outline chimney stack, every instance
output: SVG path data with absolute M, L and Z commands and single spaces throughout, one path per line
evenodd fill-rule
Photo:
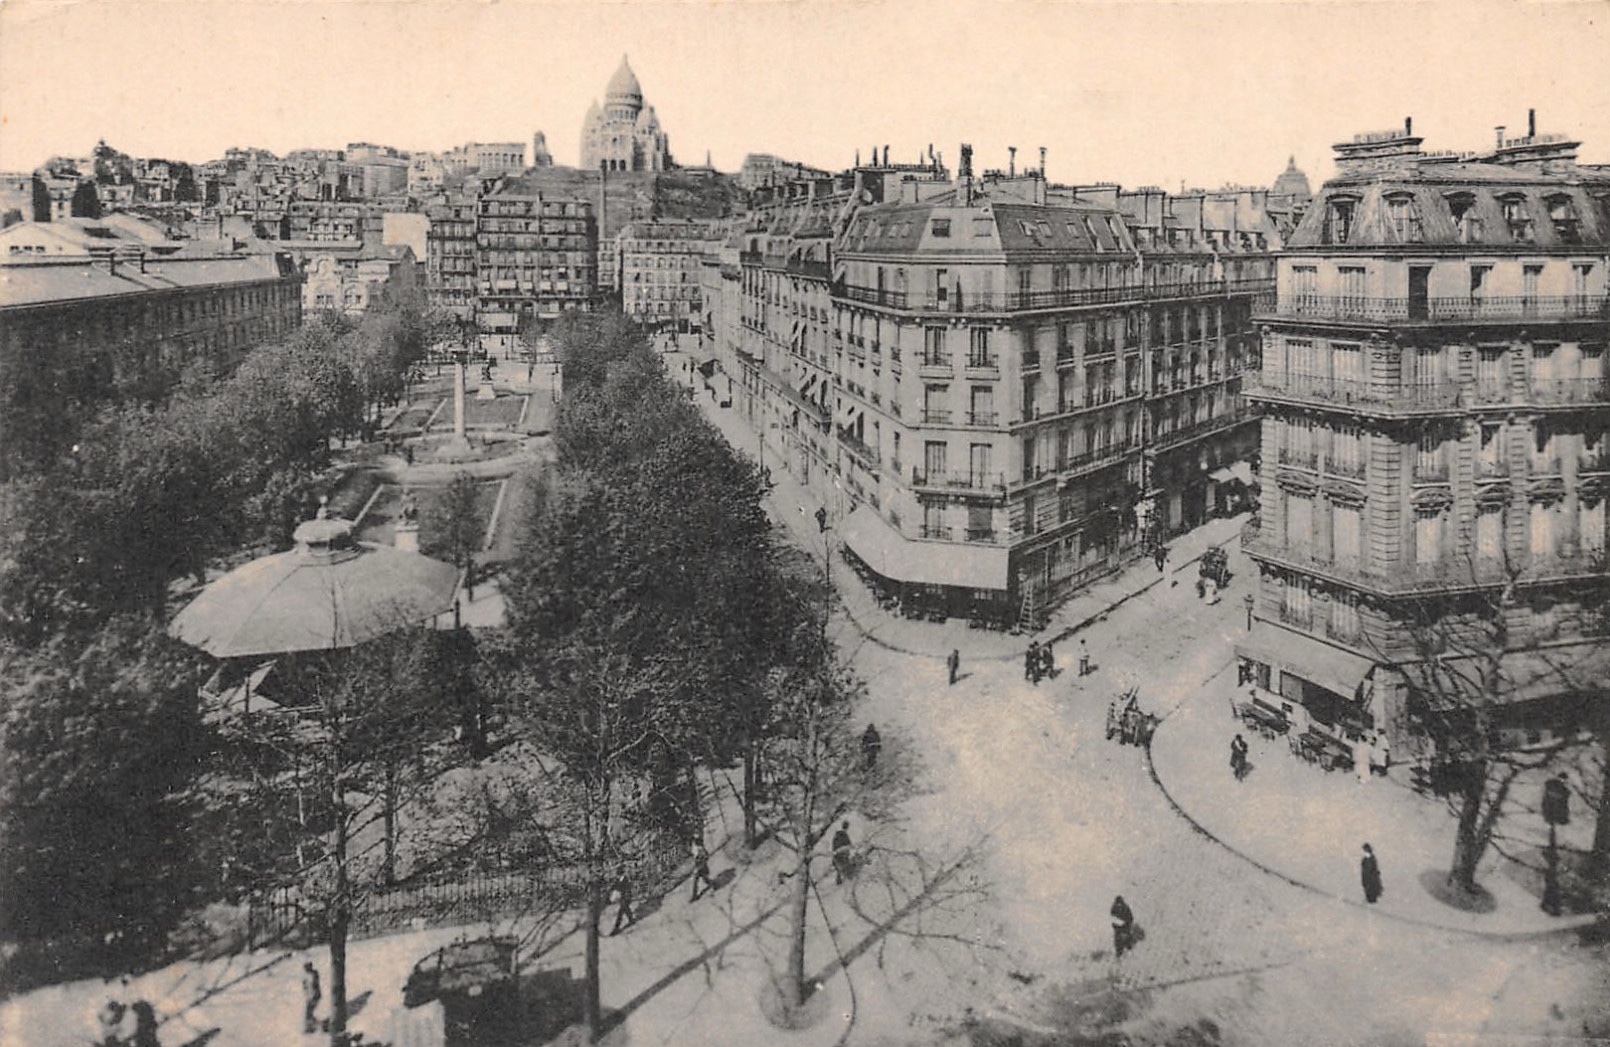
M 1535 108 L 1528 108 L 1528 138 L 1536 137 L 1536 113 Z
M 1504 143 L 1504 136 L 1506 128 L 1502 125 L 1495 126 L 1496 148 L 1502 148 Z
M 1047 148 L 1043 146 L 1039 147 L 1040 163 L 1040 176 L 1043 181 L 1046 176 L 1046 166 Z
M 1412 116 L 1406 116 L 1404 123 L 1404 133 L 1405 137 L 1412 137 Z
M 1009 159 L 1008 178 L 1015 178 L 1015 162 L 1016 146 L 1009 146 Z

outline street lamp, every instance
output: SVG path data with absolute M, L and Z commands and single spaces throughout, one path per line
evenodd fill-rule
M 1254 594 L 1249 593 L 1244 596 L 1244 603 L 1246 611 L 1246 625 L 1247 631 L 1251 631 L 1253 624 L 1253 616 L 1256 602 Z

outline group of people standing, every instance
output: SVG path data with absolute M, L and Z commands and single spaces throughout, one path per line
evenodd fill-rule
M 157 1031 L 159 1024 L 153 1005 L 143 998 L 126 1004 L 117 994 L 110 994 L 97 1017 L 100 1038 L 98 1047 L 161 1047 Z M 126 978 L 122 986 L 127 987 Z
M 1054 677 L 1056 673 L 1052 642 L 1048 640 L 1043 644 L 1033 640 L 1025 651 L 1024 670 L 1025 678 L 1037 686 L 1042 677 Z

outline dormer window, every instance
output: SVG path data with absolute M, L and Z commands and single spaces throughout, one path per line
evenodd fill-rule
M 1482 239 L 1482 225 L 1480 217 L 1475 214 L 1475 196 L 1468 192 L 1458 192 L 1445 197 L 1459 243 L 1479 243 Z
M 1329 244 L 1345 244 L 1349 242 L 1357 208 L 1357 200 L 1350 198 L 1335 198 L 1330 201 L 1326 216 L 1326 221 L 1323 231 L 1323 242 Z
M 1532 242 L 1534 238 L 1532 222 L 1527 210 L 1525 197 L 1520 194 L 1510 194 L 1500 198 L 1500 205 L 1503 218 L 1512 240 L 1519 242 Z
M 1580 223 L 1573 201 L 1570 197 L 1562 194 L 1550 197 L 1546 200 L 1550 221 L 1556 236 L 1564 244 L 1577 244 L 1581 242 Z
M 1423 240 L 1420 218 L 1412 195 L 1408 193 L 1391 194 L 1385 198 L 1387 225 L 1397 243 L 1417 243 Z

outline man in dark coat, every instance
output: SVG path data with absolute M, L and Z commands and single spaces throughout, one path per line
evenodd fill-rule
M 953 649 L 947 658 L 947 666 L 949 677 L 949 684 L 954 685 L 957 680 L 960 661 L 959 650 Z
M 1039 641 L 1032 641 L 1025 653 L 1025 678 L 1036 684 L 1039 683 L 1040 673 Z
M 691 855 L 693 859 L 694 870 L 692 881 L 691 901 L 697 901 L 700 896 L 700 887 L 701 883 L 711 891 L 716 890 L 716 885 L 711 876 L 709 866 L 709 855 L 703 840 L 696 837 L 691 844 Z
M 1110 918 L 1113 931 L 1115 957 L 1121 957 L 1133 944 L 1134 915 L 1122 896 L 1118 894 L 1110 910 Z
M 322 991 L 319 973 L 311 961 L 306 961 L 303 968 L 302 985 L 304 1000 L 304 1032 L 310 1034 L 318 1031 L 316 1013 L 322 998 Z
M 869 723 L 861 739 L 861 745 L 864 770 L 870 771 L 874 767 L 881 752 L 881 737 L 874 724 Z
M 632 902 L 633 889 L 629 873 L 624 862 L 616 864 L 614 880 L 612 887 L 618 906 L 614 923 L 610 936 L 616 936 L 624 926 L 628 927 L 635 923 L 635 915 Z
M 1239 781 L 1243 779 L 1246 774 L 1248 746 L 1241 734 L 1237 733 L 1232 741 L 1231 746 L 1230 765 L 1235 778 Z
M 831 843 L 836 884 L 842 884 L 845 879 L 853 875 L 852 843 L 848 831 L 848 822 L 844 821 L 835 833 Z
M 1368 903 L 1374 904 L 1383 893 L 1382 877 L 1376 857 L 1370 844 L 1366 843 L 1363 846 L 1363 853 L 1360 863 L 1361 881 L 1364 894 Z

